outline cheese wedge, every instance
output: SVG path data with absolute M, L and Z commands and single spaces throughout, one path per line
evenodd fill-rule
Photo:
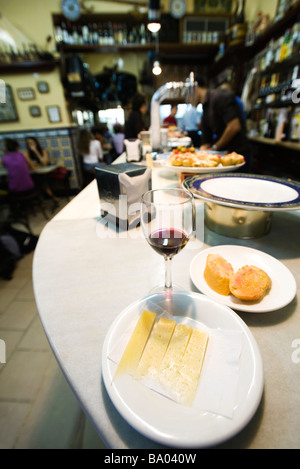
M 124 351 L 114 376 L 114 380 L 119 375 L 128 373 L 132 375 L 135 371 L 138 365 L 151 332 L 156 318 L 156 314 L 152 312 L 144 310 L 140 317 L 130 338 Z
M 209 337 L 207 333 L 194 328 L 192 332 L 191 336 L 179 366 L 173 383 L 172 384 L 172 393 L 177 401 L 185 405 L 192 406 L 196 393 L 200 377 Z
M 167 389 L 171 389 L 178 373 L 179 366 L 186 349 L 188 343 L 192 332 L 192 327 L 182 324 L 177 324 L 165 355 L 163 359 L 160 367 L 159 380 L 162 385 Z
M 163 359 L 172 336 L 176 325 L 176 321 L 165 318 L 160 318 L 154 326 L 151 334 L 145 348 L 137 369 L 136 377 L 140 378 L 143 377 L 148 377 L 153 378 L 157 377 Z

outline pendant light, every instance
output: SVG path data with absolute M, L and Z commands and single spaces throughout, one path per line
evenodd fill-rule
M 160 75 L 162 71 L 160 64 L 160 63 L 157 59 L 153 64 L 152 73 L 157 76 L 158 75 Z
M 147 27 L 152 33 L 156 33 L 160 30 L 161 26 L 160 19 L 160 0 L 149 0 L 149 1 L 148 22 Z

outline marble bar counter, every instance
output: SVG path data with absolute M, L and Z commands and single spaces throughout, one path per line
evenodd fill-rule
M 108 330 L 114 320 L 128 305 L 149 294 L 152 287 L 162 282 L 164 274 L 163 259 L 149 247 L 139 228 L 126 232 L 119 233 L 100 218 L 100 204 L 96 180 L 82 191 L 45 226 L 35 251 L 33 265 L 33 281 L 36 303 L 45 332 L 57 361 L 80 404 L 106 446 L 111 449 L 159 449 L 163 446 L 143 436 L 128 424 L 115 408 L 105 388 L 101 374 L 102 346 Z M 188 291 L 199 292 L 190 279 L 189 267 L 192 260 L 201 250 L 211 246 L 232 245 L 251 247 L 262 251 L 278 259 L 292 272 L 297 284 L 297 295 L 288 305 L 276 311 L 263 313 L 236 312 L 249 328 L 257 342 L 262 357 L 264 372 L 264 390 L 261 402 L 253 418 L 236 436 L 219 446 L 223 448 L 300 448 L 299 422 L 300 418 L 300 307 L 299 303 L 300 269 L 300 217 L 298 211 L 274 213 L 272 228 L 268 235 L 252 240 L 235 239 L 219 235 L 204 227 L 198 238 L 191 241 L 173 260 L 173 281 L 183 286 Z M 160 168 L 152 168 L 152 187 L 177 187 L 177 175 Z M 197 200 L 197 220 L 203 220 L 203 202 Z

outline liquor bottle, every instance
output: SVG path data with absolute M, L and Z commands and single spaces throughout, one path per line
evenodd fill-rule
M 93 44 L 98 44 L 98 38 L 99 40 L 98 33 L 98 25 L 95 23 L 93 23 Z
M 58 20 L 56 20 L 55 23 L 54 27 L 55 33 L 55 39 L 56 43 L 59 43 L 63 41 L 62 29 L 60 24 Z
M 66 23 L 64 22 L 61 23 L 62 39 L 63 43 L 68 44 L 69 42 L 68 32 Z
M 104 43 L 104 35 L 103 24 L 99 24 L 98 27 L 98 43 L 99 45 L 103 45 Z
M 145 25 L 143 22 L 140 27 L 140 43 L 142 44 L 146 44 L 146 30 Z
M 82 34 L 83 42 L 84 44 L 88 44 L 89 40 L 89 30 L 87 25 L 85 23 L 82 27 Z
M 122 24 L 118 24 L 118 44 L 122 45 L 123 43 L 123 29 Z
M 272 132 L 272 114 L 273 114 L 271 110 L 268 110 L 267 113 L 265 125 L 264 130 L 264 135 L 262 135 L 266 138 L 271 138 Z
M 236 10 L 234 14 L 234 22 L 233 20 L 234 25 L 239 24 L 244 24 L 245 22 L 245 0 L 240 1 L 242 2 L 237 2 L 237 6 Z

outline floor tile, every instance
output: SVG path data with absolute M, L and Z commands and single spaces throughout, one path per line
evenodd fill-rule
M 30 409 L 30 403 L 10 402 L 0 402 L 0 449 L 13 449 L 15 441 L 17 437 L 22 430 L 23 424 Z
M 24 333 L 23 331 L 13 331 L 0 329 L 0 339 L 4 341 L 5 343 L 5 347 L 6 363 L 7 363 L 20 341 Z M 5 364 L 0 364 L 0 372 L 2 370 Z
M 59 368 L 53 356 L 51 359 L 37 398 L 34 403 L 24 425 L 23 430 L 15 444 L 16 449 L 26 448 L 43 449 L 71 449 L 73 440 L 83 415 L 78 402 Z
M 4 287 L 0 288 L 0 313 L 2 313 L 9 305 L 15 297 L 19 292 L 19 290 L 14 288 L 2 288 Z
M 35 398 L 47 367 L 51 356 L 51 352 L 16 351 L 12 356 L 0 374 L 0 399 L 30 401 Z
M 23 288 L 20 289 L 16 297 L 19 300 L 34 300 L 33 284 L 32 279 L 29 279 Z
M 5 329 L 26 330 L 36 315 L 38 314 L 36 306 L 35 301 L 22 301 L 14 299 L 0 316 L 0 330 Z
M 29 329 L 25 333 L 22 338 L 22 339 L 18 345 L 19 350 L 29 350 L 46 351 L 51 350 L 43 328 L 42 324 L 38 315 L 36 315 L 31 324 Z

